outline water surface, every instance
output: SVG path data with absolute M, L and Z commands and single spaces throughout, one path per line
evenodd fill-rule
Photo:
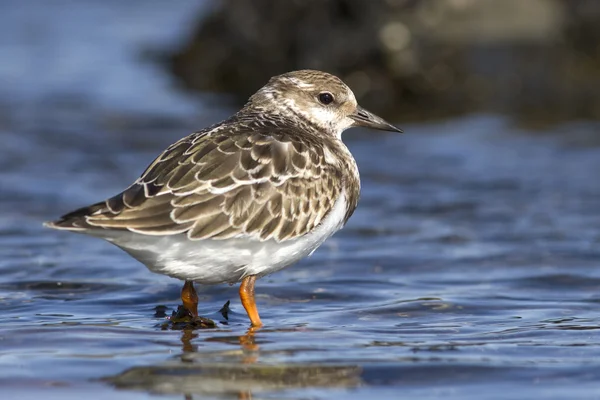
M 0 387 L 5 398 L 77 398 L 136 399 L 159 393 L 164 398 L 201 398 L 346 399 L 350 397 L 445 399 L 537 398 L 600 398 L 600 269 L 600 179 L 600 150 L 595 123 L 577 122 L 534 133 L 521 130 L 506 118 L 483 114 L 431 124 L 402 124 L 405 136 L 356 130 L 344 135 L 360 166 L 363 184 L 362 202 L 346 228 L 323 245 L 311 258 L 257 282 L 258 303 L 265 327 L 252 335 L 234 286 L 201 287 L 200 313 L 219 322 L 216 329 L 185 331 L 160 329 L 167 315 L 177 307 L 181 282 L 151 273 L 117 248 L 99 240 L 45 229 L 40 224 L 72 209 L 107 197 L 125 188 L 168 143 L 231 112 L 179 94 L 158 68 L 124 51 L 140 47 L 140 39 L 162 25 L 172 28 L 158 38 L 166 43 L 182 33 L 173 30 L 196 5 L 173 9 L 157 4 L 143 11 L 97 1 L 97 12 L 71 7 L 70 25 L 43 20 L 43 12 L 63 15 L 40 1 L 39 30 L 46 34 L 21 38 L 0 72 L 18 78 L 0 91 L 0 267 Z M 30 66 L 32 54 L 53 53 L 59 48 L 84 48 L 91 36 L 97 39 L 91 45 L 106 49 L 101 68 L 90 62 L 79 65 L 80 83 L 55 77 L 61 66 L 48 63 L 53 72 L 45 75 Z M 32 16 L 16 7 L 0 17 L 0 28 L 16 32 Z M 103 16 L 105 25 L 84 30 L 80 26 Z M 135 35 L 127 30 L 133 17 L 143 28 Z M 219 311 L 228 299 L 232 308 L 226 320 Z M 19 53 L 27 39 L 36 51 Z

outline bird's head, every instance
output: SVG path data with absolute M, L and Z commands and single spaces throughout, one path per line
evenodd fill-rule
M 372 113 L 359 106 L 352 91 L 342 80 L 335 76 L 324 72 L 313 70 L 299 70 L 272 77 L 267 84 L 254 94 L 246 105 L 244 109 L 259 109 L 263 112 L 272 112 L 291 118 L 297 118 L 307 122 L 339 138 L 341 137 L 342 132 L 351 127 L 364 127 L 388 131 L 401 132 L 403 131 Z

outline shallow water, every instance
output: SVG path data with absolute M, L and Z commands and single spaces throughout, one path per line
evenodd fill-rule
M 363 183 L 363 199 L 348 225 L 307 260 L 257 283 L 258 302 L 265 328 L 251 335 L 234 286 L 200 287 L 200 314 L 219 321 L 217 329 L 186 331 L 161 330 L 166 315 L 177 307 L 181 282 L 153 274 L 119 250 L 100 240 L 44 229 L 40 223 L 72 209 L 112 195 L 127 186 L 164 147 L 176 139 L 227 114 L 231 110 L 206 108 L 204 99 L 190 99 L 175 91 L 157 67 L 123 54 L 164 24 L 165 30 L 157 40 L 167 43 L 181 33 L 173 30 L 196 6 L 185 1 L 179 10 L 157 3 L 144 11 L 99 1 L 95 13 L 72 5 L 69 22 L 76 16 L 77 24 L 60 23 L 62 14 L 40 1 L 38 27 L 45 35 L 15 39 L 16 44 L 30 39 L 37 52 L 78 48 L 92 39 L 103 48 L 104 68 L 99 68 L 86 56 L 77 57 L 82 85 L 55 77 L 62 66 L 49 61 L 47 77 L 22 68 L 32 62 L 28 53 L 13 52 L 0 71 L 1 75 L 20 77 L 0 91 L 0 266 L 0 386 L 4 398 L 80 398 L 135 399 L 158 393 L 165 398 L 228 398 L 345 399 L 351 397 L 445 399 L 539 398 L 600 398 L 600 269 L 600 179 L 600 143 L 596 124 L 579 122 L 532 134 L 497 116 L 477 115 L 442 123 L 403 125 L 406 135 L 379 134 L 366 131 L 349 131 L 345 137 L 359 164 Z M 0 16 L 0 29 L 18 33 L 31 14 L 20 14 L 16 5 Z M 81 25 L 104 16 L 99 28 L 81 30 Z M 231 299 L 231 310 L 226 321 L 219 311 Z M 128 31 L 134 11 L 139 30 Z M 43 20 L 44 12 L 56 13 L 57 21 Z

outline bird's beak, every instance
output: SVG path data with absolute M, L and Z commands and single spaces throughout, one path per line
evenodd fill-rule
M 349 117 L 354 120 L 354 126 L 364 127 L 381 130 L 388 131 L 403 133 L 403 131 L 381 118 L 359 106 L 357 106 L 356 109 Z

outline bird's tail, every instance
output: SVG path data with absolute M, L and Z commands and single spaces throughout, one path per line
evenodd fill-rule
M 45 222 L 42 224 L 46 227 L 61 230 L 81 231 L 93 228 L 87 221 L 87 217 L 97 212 L 106 208 L 106 202 L 101 202 L 75 210 L 62 216 L 58 220 Z

